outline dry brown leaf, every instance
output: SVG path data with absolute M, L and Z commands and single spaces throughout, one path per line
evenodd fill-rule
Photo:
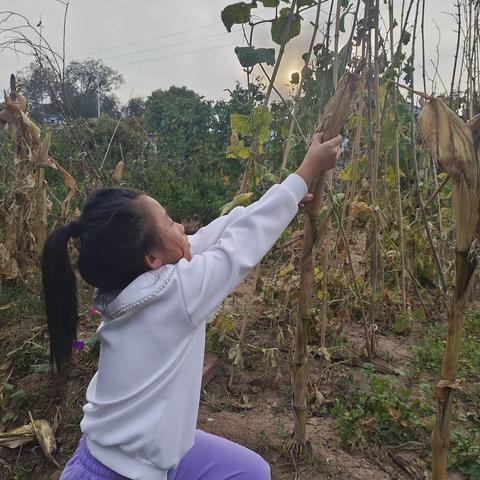
M 28 135 L 29 139 L 29 143 L 33 145 L 38 145 L 40 142 L 40 138 L 41 132 L 39 127 L 32 121 L 30 119 L 24 112 L 21 112 L 22 121 Z
M 49 423 L 44 420 L 34 420 L 31 412 L 28 412 L 33 428 L 34 433 L 46 458 L 60 468 L 53 456 L 56 450 L 56 442 L 53 430 Z
M 51 140 L 51 132 L 48 132 L 44 139 L 40 144 L 37 150 L 34 158 L 34 162 L 37 167 L 51 167 L 55 168 L 48 154 L 50 148 Z
M 354 218 L 361 215 L 366 215 L 368 216 L 372 214 L 372 208 L 368 203 L 361 201 L 359 202 L 352 202 L 350 208 L 351 206 L 351 213 Z
M 14 449 L 24 445 L 34 440 L 35 434 L 33 428 L 31 424 L 27 424 L 13 429 L 7 432 L 0 433 L 0 445 L 5 447 Z
M 114 182 L 118 184 L 119 183 L 120 183 L 123 177 L 124 169 L 124 163 L 123 161 L 119 161 L 116 166 L 112 177 L 113 181 Z
M 5 109 L 4 108 L 1 112 L 0 110 L 0 120 L 1 120 L 6 123 L 11 124 L 13 124 L 14 123 L 16 119 L 13 113 Z
M 12 258 L 4 244 L 0 243 L 0 275 L 7 280 L 14 280 L 20 276 L 20 272 L 16 260 Z

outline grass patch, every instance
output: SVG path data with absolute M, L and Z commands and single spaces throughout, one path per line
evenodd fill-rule
M 447 333 L 447 327 L 443 325 L 429 326 L 414 348 L 414 357 L 409 375 L 412 380 L 407 389 L 401 378 L 377 375 L 369 367 L 362 369 L 360 381 L 352 377 L 344 378 L 338 384 L 342 392 L 330 409 L 330 413 L 334 416 L 337 430 L 344 446 L 354 450 L 369 442 L 392 444 L 410 441 L 423 441 L 428 448 L 430 444 L 430 435 L 433 428 L 435 416 L 434 384 L 440 377 Z M 464 383 L 465 389 L 457 395 L 449 451 L 449 463 L 451 467 L 460 471 L 469 478 L 480 478 L 480 383 L 480 310 L 472 310 L 466 316 L 463 328 L 458 379 Z
M 0 310 L 0 325 L 6 324 L 7 322 L 14 321 L 20 321 L 22 317 L 35 314 L 41 314 L 43 310 L 40 296 L 31 292 L 25 285 L 13 285 L 5 284 L 0 290 L 0 306 L 2 307 Z

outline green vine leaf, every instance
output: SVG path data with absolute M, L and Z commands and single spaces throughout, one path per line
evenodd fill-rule
M 281 10 L 279 17 L 272 21 L 271 32 L 272 40 L 279 45 L 281 45 L 283 36 L 288 22 L 288 15 L 289 9 L 286 8 Z M 299 35 L 301 30 L 301 18 L 299 14 L 294 14 L 291 25 L 290 30 L 287 37 L 287 42 L 293 38 Z
M 343 13 L 340 18 L 339 25 L 339 30 L 344 33 L 345 33 L 345 21 L 346 17 L 350 12 L 352 5 L 350 4 L 346 10 Z
M 271 48 L 258 48 L 247 46 L 249 47 L 236 47 L 235 52 L 237 56 L 242 67 L 247 68 L 252 67 L 257 64 L 261 63 L 265 63 L 273 66 L 275 63 L 275 49 Z
M 271 112 L 268 107 L 264 106 L 258 106 L 253 109 L 253 119 L 252 130 L 251 132 L 252 136 L 257 138 L 259 150 L 259 154 L 264 152 L 264 146 L 269 137 L 270 133 L 270 128 L 272 120 L 272 116 Z
M 297 4 L 299 8 L 300 8 L 304 6 L 311 6 L 315 4 L 316 2 L 316 0 L 298 0 Z
M 238 134 L 232 132 L 231 139 L 231 143 L 227 146 L 226 153 L 226 157 L 230 159 L 239 159 L 245 161 L 250 157 L 250 148 L 246 147 L 243 141 L 239 139 Z
M 246 193 L 242 193 L 235 196 L 233 200 L 224 205 L 221 210 L 220 215 L 223 216 L 234 208 L 238 206 L 244 206 L 250 204 L 252 200 L 254 194 L 252 192 L 248 192 Z
M 272 115 L 268 107 L 264 106 L 258 106 L 253 109 L 250 115 L 231 114 L 230 118 L 231 128 L 231 140 L 230 144 L 227 148 L 226 153 L 227 158 L 237 158 L 243 160 L 247 160 L 250 156 L 252 147 L 248 148 L 245 144 L 244 140 L 248 141 L 248 146 L 256 145 L 256 152 L 262 154 L 270 134 L 270 128 L 272 120 Z
M 279 4 L 279 0 L 259 0 L 263 3 L 264 7 L 277 7 Z
M 228 32 L 231 32 L 231 29 L 234 24 L 242 24 L 250 21 L 251 8 L 255 7 L 251 4 L 247 4 L 243 2 L 233 4 L 229 5 L 222 10 L 221 14 L 221 18 Z

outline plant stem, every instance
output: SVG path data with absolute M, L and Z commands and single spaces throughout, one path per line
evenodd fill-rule
M 294 101 L 292 116 L 290 123 L 288 135 L 281 166 L 280 173 L 280 179 L 284 176 L 291 147 L 295 125 L 295 119 L 297 115 L 304 83 L 309 66 L 311 56 L 315 42 L 316 37 L 318 32 L 321 7 L 322 2 L 319 0 L 317 6 L 314 28 L 307 53 L 305 57 L 305 62 L 301 72 L 301 77 L 298 86 Z
M 284 54 L 285 48 L 291 28 L 294 16 L 297 3 L 297 0 L 292 0 L 290 8 L 286 25 L 282 35 L 280 49 L 277 57 L 272 75 L 268 86 L 267 91 L 265 96 L 264 105 L 268 105 L 273 88 L 274 83 Z

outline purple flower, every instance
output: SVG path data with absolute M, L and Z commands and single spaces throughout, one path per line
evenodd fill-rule
M 85 346 L 85 343 L 82 341 L 74 341 L 72 344 L 72 348 L 79 351 L 83 350 Z

